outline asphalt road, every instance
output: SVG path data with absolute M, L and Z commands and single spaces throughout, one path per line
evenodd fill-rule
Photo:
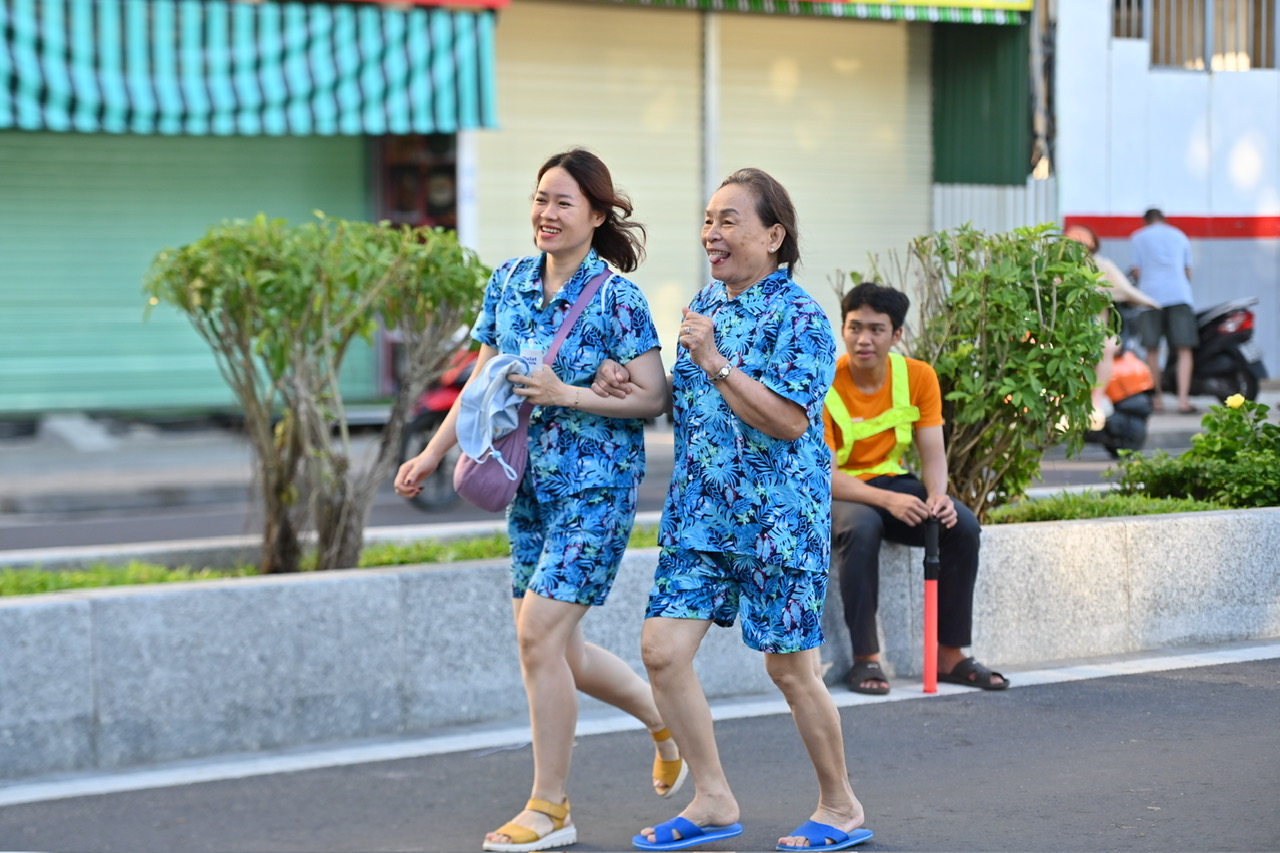
M 109 545 L 261 534 L 262 516 L 246 493 L 243 500 L 163 506 L 36 513 L 0 513 L 0 549 L 9 550 L 90 545 Z M 502 514 L 486 513 L 460 500 L 446 510 L 424 512 L 397 496 L 389 485 L 376 496 L 367 526 L 380 527 L 431 524 L 447 525 L 482 520 L 499 520 Z M 1104 484 L 1103 473 L 1113 462 L 1100 447 L 1088 446 L 1076 459 L 1046 458 L 1038 486 L 1051 489 Z M 660 445 L 649 452 L 649 472 L 640 488 L 639 512 L 661 512 L 672 467 L 669 447 Z
M 852 777 L 876 837 L 859 851 L 1280 851 L 1280 717 L 1280 660 L 1272 659 L 1020 686 L 1003 693 L 963 692 L 922 698 L 911 685 L 894 685 L 897 701 L 867 700 L 840 710 Z M 522 730 L 514 727 L 505 746 L 277 774 L 0 807 L 0 849 L 70 853 L 344 853 L 348 851 L 478 851 L 482 833 L 514 815 L 528 794 L 532 763 Z M 814 780 L 789 716 L 771 713 L 716 723 L 723 760 L 742 808 L 743 836 L 699 850 L 771 851 L 777 837 L 808 817 L 815 800 Z M 687 789 L 668 802 L 653 798 L 647 777 L 652 750 L 643 731 L 631 730 L 578 737 L 570 791 L 581 840 L 572 850 L 582 853 L 630 850 L 630 839 L 640 828 L 678 812 L 690 798 Z

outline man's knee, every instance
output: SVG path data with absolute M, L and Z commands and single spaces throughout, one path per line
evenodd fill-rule
M 957 502 L 956 507 L 957 517 L 956 524 L 942 532 L 940 539 L 941 578 L 945 578 L 946 596 L 957 594 L 964 588 L 971 590 L 978 574 L 981 526 L 971 510 Z M 962 587 L 954 586 L 958 581 Z
M 852 501 L 832 500 L 832 530 L 833 542 L 871 543 L 878 548 L 884 533 L 884 524 L 878 512 L 870 506 Z
M 973 512 L 966 506 L 958 502 L 954 502 L 957 518 L 956 523 L 952 528 L 952 533 L 954 537 L 961 540 L 970 541 L 976 546 L 980 540 L 981 526 Z

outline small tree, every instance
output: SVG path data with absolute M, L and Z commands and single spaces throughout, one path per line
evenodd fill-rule
M 455 347 L 457 329 L 472 322 L 488 273 L 472 251 L 459 245 L 454 234 L 440 229 L 402 229 L 387 225 L 326 219 L 319 213 L 316 221 L 294 226 L 260 215 L 251 221 L 225 222 L 186 246 L 157 254 L 143 284 L 151 305 L 167 303 L 184 312 L 212 350 L 219 368 L 242 406 L 247 435 L 258 459 L 265 523 L 261 569 L 265 572 L 297 572 L 302 555 L 301 532 L 315 525 L 317 569 L 355 566 L 362 548 L 364 527 L 373 497 L 395 468 L 406 417 L 418 392 L 441 371 Z M 344 358 L 355 339 L 371 340 L 380 323 L 399 331 L 404 342 L 406 369 L 372 460 L 353 461 L 339 377 Z
M 1100 275 L 1078 242 L 1062 239 L 1048 224 L 988 236 L 968 226 L 917 238 L 909 245 L 905 260 L 893 255 L 887 269 L 873 263 L 872 276 L 911 295 L 919 317 L 919 332 L 909 328 L 905 340 L 908 353 L 936 368 L 942 392 L 951 493 L 984 520 L 988 509 L 1022 496 L 1038 475 L 1045 449 L 1064 442 L 1069 455 L 1080 451 L 1092 411 L 1091 391 L 1107 328 L 1094 319 L 1110 305 L 1109 297 L 1099 290 Z

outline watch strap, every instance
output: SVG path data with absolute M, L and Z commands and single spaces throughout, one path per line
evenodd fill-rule
M 728 376 L 732 370 L 732 364 L 726 361 L 726 364 L 713 374 L 709 375 L 708 379 L 711 384 L 716 384 Z

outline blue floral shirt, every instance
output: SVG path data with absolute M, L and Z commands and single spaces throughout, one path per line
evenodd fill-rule
M 673 372 L 675 439 L 674 471 L 661 522 L 660 544 L 694 550 L 755 556 L 766 564 L 825 574 L 828 570 L 830 543 L 830 451 L 823 440 L 823 399 L 834 378 L 835 342 L 828 317 L 807 292 L 793 282 L 787 269 L 779 269 L 731 300 L 722 283 L 714 282 L 696 295 L 689 308 L 714 320 L 716 346 L 735 368 L 802 407 L 809 417 L 809 429 L 797 440 L 782 440 L 760 432 L 739 418 L 682 346 L 678 352 Z
M 579 493 L 582 489 L 604 487 L 629 488 L 639 483 L 645 472 L 643 420 L 611 418 L 566 408 L 535 406 L 530 416 L 527 477 L 531 476 L 538 500 L 554 500 Z M 486 289 L 482 308 L 471 337 L 504 353 L 518 354 L 532 342 L 545 354 L 573 302 L 592 277 L 609 267 L 592 249 L 577 272 L 543 308 L 542 255 L 513 259 L 502 264 L 494 273 Z M 639 287 L 616 273 L 603 283 L 591 304 L 585 308 L 559 350 L 551 369 L 568 385 L 589 386 L 601 362 L 607 358 L 623 364 L 660 345 L 647 302 Z

